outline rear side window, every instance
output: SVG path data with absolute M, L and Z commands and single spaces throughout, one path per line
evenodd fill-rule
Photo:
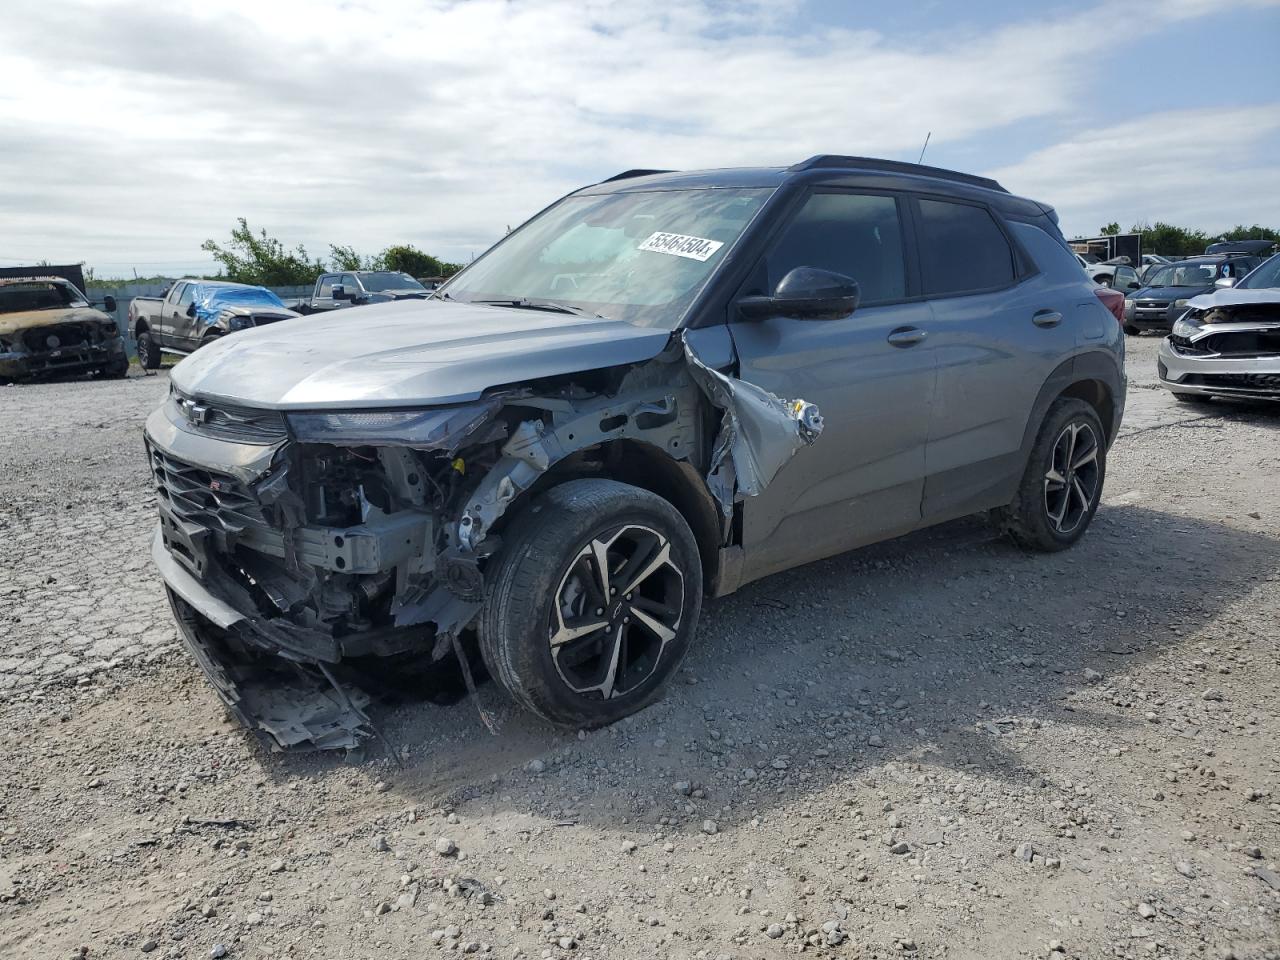
M 860 284 L 862 304 L 904 299 L 906 295 L 902 234 L 896 199 L 890 196 L 843 193 L 819 193 L 811 195 L 767 256 L 768 282 L 770 291 L 793 268 L 804 266 L 826 269 L 852 278 Z
M 925 293 L 933 297 L 1008 286 L 1015 280 L 1013 252 L 1004 234 L 989 212 L 981 206 L 921 198 L 919 202 L 921 225 L 919 246 Z

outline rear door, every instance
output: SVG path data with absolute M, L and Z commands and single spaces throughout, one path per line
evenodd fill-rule
M 931 307 L 931 337 L 938 367 L 937 393 L 929 430 L 923 516 L 930 523 L 1007 502 L 1006 490 L 1022 473 L 1021 447 L 1026 426 L 1039 391 L 1055 368 L 1074 353 L 1078 337 L 1103 337 L 1108 316 L 1069 252 L 1042 229 L 1026 227 L 1059 253 L 1052 273 L 1041 271 L 1036 258 L 1011 233 L 1023 224 L 1007 224 L 984 204 L 951 198 L 921 196 L 914 203 L 919 242 L 922 282 Z
M 172 346 L 179 350 L 190 351 L 195 350 L 200 344 L 200 321 L 191 315 L 195 295 L 198 291 L 198 284 L 188 283 L 177 302 L 170 307 L 170 317 Z
M 801 398 L 818 404 L 826 423 L 820 442 L 800 450 L 763 491 L 743 504 L 746 575 L 751 578 L 911 530 L 918 522 L 924 470 L 924 452 L 935 373 L 928 333 L 929 309 L 915 294 L 914 261 L 908 254 L 905 200 L 892 194 L 824 188 L 811 191 L 776 236 L 740 294 L 771 292 L 786 273 L 798 266 L 818 267 L 851 276 L 861 284 L 861 305 L 851 316 L 836 320 L 802 320 L 779 316 L 752 320 L 732 318 L 730 327 L 739 357 L 742 378 L 785 398 Z
M 158 313 L 154 327 L 160 345 L 164 347 L 173 347 L 175 333 L 174 314 L 177 308 L 176 306 L 183 293 L 191 288 L 191 284 L 184 282 L 177 282 L 159 302 Z

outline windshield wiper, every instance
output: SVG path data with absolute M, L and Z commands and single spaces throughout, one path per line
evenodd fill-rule
M 533 301 L 526 299 L 506 299 L 502 300 L 478 300 L 470 301 L 471 303 L 521 309 L 536 310 L 563 313 L 580 316 L 605 319 L 602 315 L 574 306 L 551 301 Z

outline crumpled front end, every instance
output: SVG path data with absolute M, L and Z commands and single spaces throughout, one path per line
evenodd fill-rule
M 11 322 L 0 329 L 0 378 L 16 379 L 38 378 L 118 368 L 128 364 L 125 342 L 114 322 L 109 318 L 94 311 L 78 310 L 62 315 L 44 315 L 39 321 L 21 325 Z
M 1280 401 L 1280 297 L 1271 303 L 1255 299 L 1240 303 L 1217 303 L 1204 307 L 1193 306 L 1174 325 L 1172 333 L 1161 345 L 1158 356 L 1158 372 L 1162 385 L 1178 393 Z
M 146 440 L 161 515 L 152 555 L 165 580 L 183 637 L 225 703 L 275 748 L 355 748 L 375 732 L 364 710 L 380 673 L 428 674 L 449 657 L 470 678 L 463 639 L 484 602 L 486 562 L 501 546 L 505 514 L 522 497 L 570 476 L 605 475 L 627 461 L 620 452 L 642 448 L 693 468 L 706 500 L 720 505 L 720 541 L 729 543 L 734 503 L 764 487 L 797 449 L 817 438 L 822 418 L 804 401 L 783 401 L 702 364 L 677 336 L 666 351 L 647 362 L 492 391 L 471 402 L 411 410 L 313 411 L 285 413 L 174 393 L 147 421 Z

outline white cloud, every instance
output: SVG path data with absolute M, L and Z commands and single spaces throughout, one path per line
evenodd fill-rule
M 197 264 L 202 239 L 225 236 L 238 215 L 322 256 L 331 241 L 370 251 L 405 240 L 447 257 L 463 258 L 567 189 L 631 166 L 690 167 L 793 162 L 813 153 L 833 151 L 907 157 L 931 129 L 934 144 L 954 143 L 1029 119 L 1079 117 L 1092 65 L 1133 37 L 1098 28 L 1099 17 L 1121 8 L 1096 8 L 969 32 L 889 38 L 873 31 L 788 26 L 804 17 L 800 0 L 648 2 L 377 0 L 322 5 L 298 0 L 189 0 L 168 4 L 17 1 L 6 12 L 6 38 L 0 49 L 0 207 L 6 211 L 0 257 L 34 256 L 109 264 Z M 1125 22 L 1153 31 L 1165 22 L 1212 12 L 1206 0 L 1152 4 L 1141 18 L 1124 6 Z M 1047 181 L 1045 191 L 1018 166 L 1012 174 L 1062 209 L 1081 186 L 1074 180 Z M 1187 191 L 1196 184 L 1171 178 L 1168 189 Z
M 1063 229 L 1069 235 L 1093 235 L 1101 225 L 1117 219 L 1125 230 L 1135 223 L 1161 221 L 1220 230 L 1239 224 L 1280 224 L 1280 194 L 1275 189 L 1275 165 L 1261 148 L 1280 131 L 1280 103 L 1230 108 L 1221 107 L 1163 112 L 1137 118 L 1124 124 L 1088 129 L 1070 140 L 1034 152 L 1016 164 L 990 172 L 1010 190 L 1036 198 L 1054 198 Z

